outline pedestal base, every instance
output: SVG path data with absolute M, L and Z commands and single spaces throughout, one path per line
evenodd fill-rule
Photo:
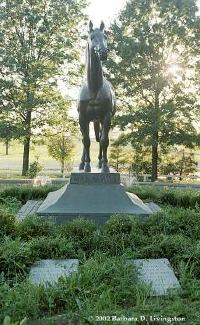
M 39 208 L 37 214 L 41 216 L 51 216 L 55 218 L 58 223 L 62 223 L 79 216 L 87 217 L 96 221 L 99 223 L 104 223 L 112 215 L 116 214 L 139 215 L 145 217 L 147 217 L 153 213 L 151 209 L 147 206 L 135 195 L 131 193 L 126 193 L 124 186 L 120 184 L 120 173 L 110 173 L 106 174 L 98 173 L 72 173 L 69 184 L 54 192 L 50 192 L 47 197 Z

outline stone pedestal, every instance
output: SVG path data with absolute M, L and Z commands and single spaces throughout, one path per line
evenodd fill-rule
M 145 217 L 147 217 L 154 212 L 135 195 L 131 193 L 126 193 L 124 186 L 120 182 L 120 173 L 72 173 L 69 184 L 54 192 L 49 193 L 47 197 L 38 209 L 37 214 L 41 216 L 51 216 L 55 217 L 57 222 L 61 223 L 79 216 L 87 217 L 96 221 L 99 223 L 104 223 L 112 215 L 116 214 L 139 215 Z

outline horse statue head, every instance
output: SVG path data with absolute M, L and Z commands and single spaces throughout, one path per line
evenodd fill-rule
M 104 32 L 105 25 L 104 25 L 103 21 L 101 22 L 100 27 L 101 28 L 97 28 L 93 29 L 93 24 L 90 20 L 89 26 L 89 30 L 88 45 L 90 51 L 95 53 L 96 56 L 102 61 L 108 60 L 107 59 L 107 54 L 109 50 L 108 51 L 107 42 L 107 38 Z

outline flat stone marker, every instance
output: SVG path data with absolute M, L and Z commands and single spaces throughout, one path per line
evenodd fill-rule
M 18 210 L 17 216 L 19 220 L 23 220 L 26 216 L 33 214 L 35 214 L 42 203 L 44 201 L 34 200 L 29 200 L 26 202 L 27 203 L 23 205 L 19 211 Z
M 31 267 L 30 276 L 29 276 L 32 283 L 38 285 L 42 284 L 46 285 L 51 284 L 55 284 L 61 276 L 70 276 L 73 272 L 77 272 L 79 263 L 78 259 L 55 260 L 53 260 L 55 259 L 45 259 L 37 262 Z
M 138 277 L 140 281 L 145 283 L 146 284 L 151 284 L 152 288 L 150 295 L 153 296 L 159 296 L 166 295 L 175 289 L 177 289 L 176 290 L 181 288 L 179 283 L 169 262 L 167 258 L 162 258 L 160 259 L 143 259 L 131 260 L 131 264 L 132 262 L 138 269 Z
M 154 213 L 160 212 L 161 210 L 161 209 L 158 205 L 153 202 L 149 202 L 144 204 L 149 207 L 153 212 Z

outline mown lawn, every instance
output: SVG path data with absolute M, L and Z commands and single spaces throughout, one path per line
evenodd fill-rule
M 98 316 L 140 317 L 141 315 L 152 316 L 178 317 L 187 319 L 185 324 L 199 325 L 200 316 L 200 192 L 168 190 L 158 191 L 149 188 L 136 187 L 131 190 L 146 200 L 153 200 L 162 206 L 162 211 L 149 218 L 146 224 L 133 216 L 113 216 L 105 225 L 100 228 L 90 221 L 82 219 L 78 219 L 60 226 L 33 216 L 27 218 L 22 222 L 17 221 L 15 215 L 21 205 L 28 199 L 37 199 L 45 197 L 52 187 L 40 188 L 32 188 L 28 186 L 19 188 L 15 187 L 1 190 L 0 195 L 0 234 L 1 238 L 0 255 L 0 323 L 7 316 L 13 321 L 19 322 L 26 319 L 33 321 L 37 324 L 58 324 L 59 319 L 63 318 L 64 324 L 71 324 L 70 320 L 82 324 L 95 324 Z M 130 258 L 168 258 L 180 282 L 182 288 L 182 292 L 173 296 L 159 297 L 149 297 L 149 287 L 137 283 L 137 271 L 125 262 Z M 80 263 L 79 272 L 68 278 L 62 278 L 55 287 L 36 286 L 30 283 L 28 276 L 31 265 L 37 260 L 48 258 L 78 258 Z M 164 322 L 156 321 L 149 324 L 164 324 Z M 115 323 L 122 324 L 128 324 L 122 321 Z M 150 323 L 143 321 L 142 325 Z M 102 320 L 101 324 L 107 323 Z
M 11 177 L 15 177 L 21 174 L 23 154 L 23 146 L 20 142 L 16 141 L 11 141 L 9 148 L 9 155 L 5 155 L 5 145 L 0 141 L 0 178 Z M 55 170 L 60 171 L 60 163 L 48 155 L 48 149 L 46 145 L 33 145 L 32 143 L 30 150 L 30 164 L 38 158 L 39 163 L 44 167 L 44 172 Z M 82 142 L 81 137 L 73 138 L 74 148 L 73 165 L 78 167 L 82 154 Z M 98 156 L 98 144 L 93 138 L 91 141 L 91 159 L 93 166 L 97 166 Z

